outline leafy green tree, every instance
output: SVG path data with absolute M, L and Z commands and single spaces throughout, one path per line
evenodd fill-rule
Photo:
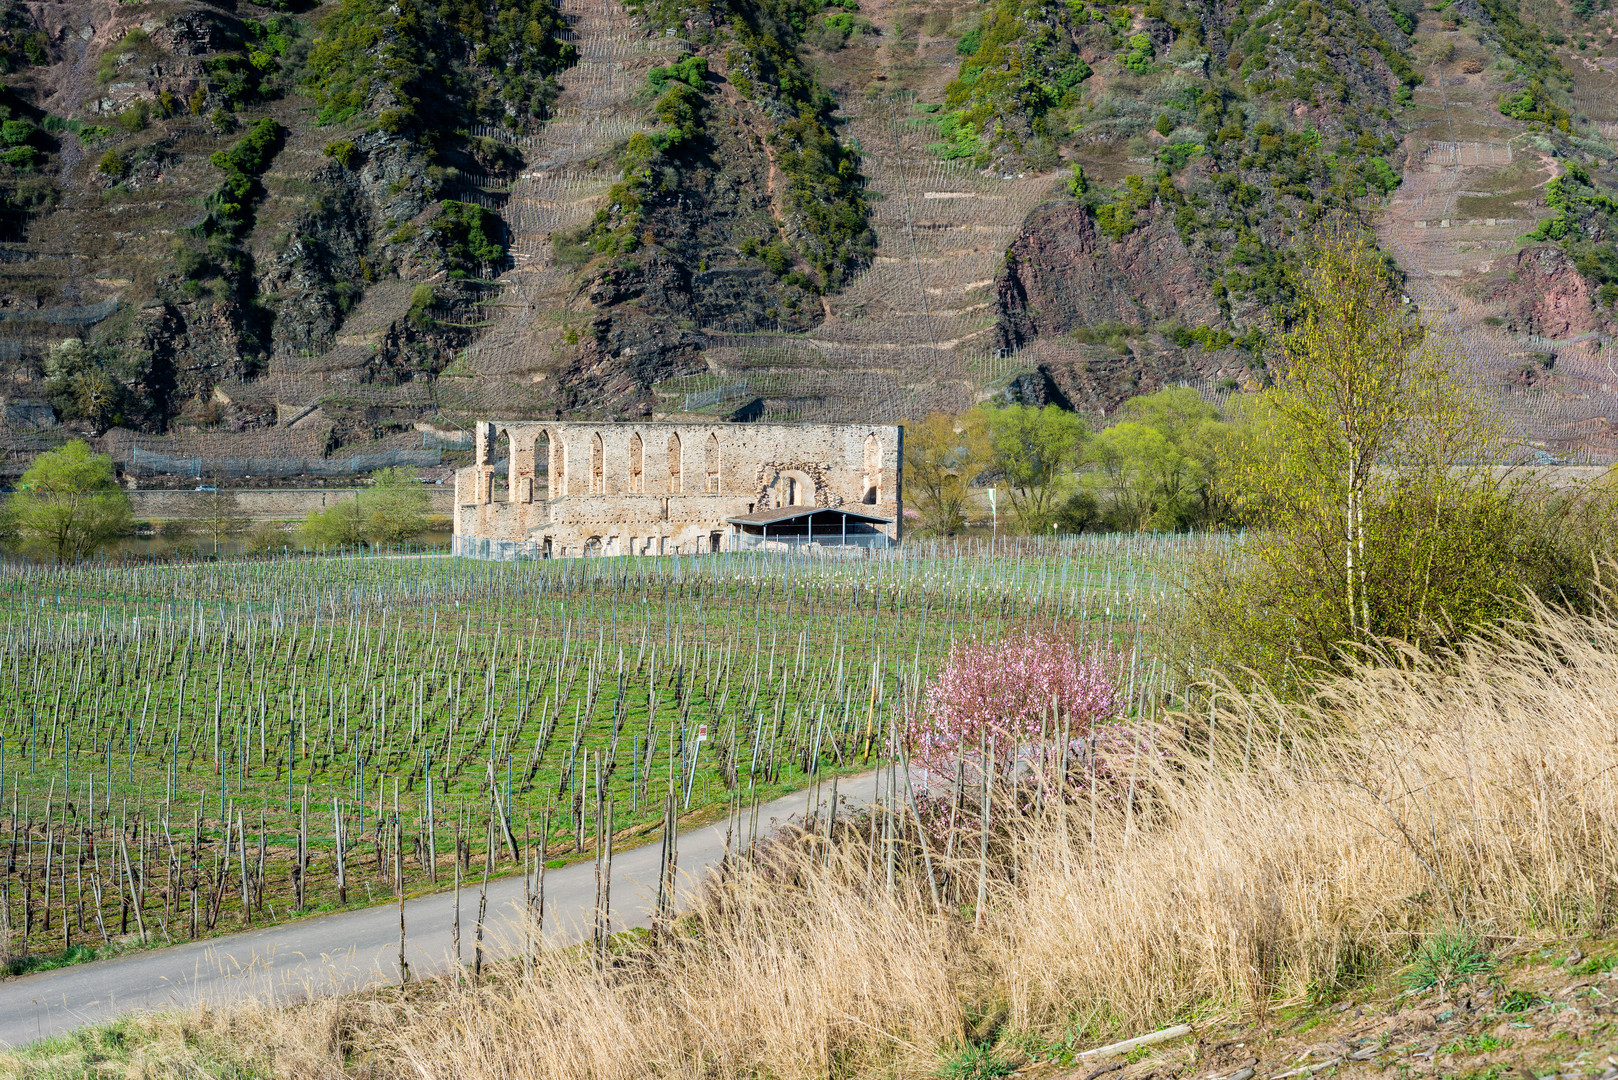
M 364 539 L 364 517 L 358 499 L 347 499 L 309 514 L 296 530 L 299 542 L 306 547 L 323 548 L 340 548 L 358 546 Z
M 1219 465 L 1234 435 L 1234 425 L 1223 420 L 1216 409 L 1191 388 L 1173 387 L 1126 401 L 1117 414 L 1119 422 L 1095 435 L 1085 457 L 1097 466 L 1095 485 L 1109 497 L 1108 513 L 1112 526 L 1123 530 L 1211 528 L 1228 522 L 1233 515 L 1219 480 Z
M 983 416 L 988 435 L 992 467 L 1004 481 L 1017 524 L 1027 533 L 1047 532 L 1055 520 L 1073 469 L 1081 458 L 1087 432 L 1084 420 L 1075 414 L 1052 405 L 1039 408 L 1015 405 L 985 410 Z
M 958 417 L 936 411 L 918 423 L 907 424 L 905 430 L 905 459 L 906 487 L 922 517 L 923 528 L 936 535 L 952 535 L 963 528 L 972 482 L 989 461 L 987 437 L 982 415 L 973 411 Z
M 1126 531 L 1136 531 L 1152 526 L 1161 511 L 1166 514 L 1177 505 L 1186 484 L 1188 469 L 1186 459 L 1168 439 L 1154 427 L 1136 422 L 1121 422 L 1099 432 L 1090 443 L 1086 458 L 1096 464 L 1117 528 Z
M 1251 428 L 1233 445 L 1227 480 L 1241 510 L 1258 529 L 1246 543 L 1192 566 L 1188 582 L 1189 622 L 1171 631 L 1181 646 L 1232 673 L 1244 669 L 1275 683 L 1390 638 L 1425 649 L 1449 644 L 1473 629 L 1519 612 L 1528 591 L 1556 598 L 1561 539 L 1529 491 L 1496 479 L 1489 465 L 1498 457 L 1495 431 L 1484 411 L 1452 374 L 1448 357 L 1401 300 L 1398 284 L 1367 236 L 1346 226 L 1318 234 L 1292 281 L 1298 299 L 1295 322 L 1281 337 L 1275 383 L 1254 402 Z
M 324 548 L 350 547 L 366 542 L 374 544 L 394 544 L 417 537 L 427 530 L 430 498 L 412 469 L 388 468 L 374 474 L 372 485 L 355 493 L 355 498 L 310 513 L 297 530 L 299 540 L 303 545 Z
M 429 493 L 422 487 L 415 471 L 409 468 L 397 467 L 378 471 L 374 476 L 372 487 L 361 498 L 364 516 L 364 531 L 367 538 L 377 544 L 395 544 L 420 536 L 428 527 L 427 513 L 430 503 Z
M 16 537 L 21 550 L 30 556 L 68 563 L 84 560 L 109 541 L 127 534 L 133 526 L 131 502 L 116 480 L 111 457 L 94 453 L 86 442 L 76 440 L 40 456 L 23 475 L 16 491 L 4 508 L 5 530 Z
M 1295 279 L 1297 321 L 1280 339 L 1281 365 L 1275 384 L 1262 395 L 1261 451 L 1243 461 L 1236 479 L 1247 500 L 1276 531 L 1334 563 L 1341 587 L 1335 608 L 1343 615 L 1347 639 L 1362 640 L 1372 633 L 1369 567 L 1373 517 L 1404 489 L 1448 487 L 1454 468 L 1488 454 L 1489 433 L 1480 410 L 1453 377 L 1449 361 L 1403 303 L 1387 263 L 1363 232 L 1344 226 L 1320 235 Z

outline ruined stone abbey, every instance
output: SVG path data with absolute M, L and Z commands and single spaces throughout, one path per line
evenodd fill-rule
M 505 422 L 486 420 L 476 425 L 476 463 L 456 472 L 453 550 L 462 555 L 490 558 L 561 557 L 702 553 L 743 549 L 779 550 L 806 545 L 873 547 L 897 543 L 902 529 L 902 427 L 838 424 Z

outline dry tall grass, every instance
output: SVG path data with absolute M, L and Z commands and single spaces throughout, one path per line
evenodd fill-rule
M 1128 766 L 1136 798 L 1085 799 L 1017 821 L 997 847 L 990 903 L 981 927 L 934 906 L 924 878 L 902 871 L 890 895 L 882 862 L 852 836 L 828 855 L 811 837 L 777 845 L 760 870 L 738 872 L 700 900 L 685 934 L 659 948 L 633 948 L 602 973 L 580 952 L 547 953 L 529 975 L 513 970 L 495 984 L 316 1005 L 275 1015 L 216 1017 L 279 1072 L 332 1076 L 362 1060 L 372 1075 L 457 1078 L 808 1077 L 921 1074 L 936 1068 L 939 1051 L 989 1029 L 1053 1040 L 1131 1034 L 1191 1016 L 1257 1010 L 1328 989 L 1380 964 L 1400 962 L 1419 936 L 1462 924 L 1496 944 L 1611 926 L 1618 869 L 1618 622 L 1537 610 L 1532 621 L 1478 642 L 1440 664 L 1396 654 L 1325 686 L 1313 705 L 1223 696 L 1210 733 L 1208 716 L 1176 718 L 1155 733 L 1156 748 Z M 976 861 L 952 865 L 946 887 L 974 895 Z

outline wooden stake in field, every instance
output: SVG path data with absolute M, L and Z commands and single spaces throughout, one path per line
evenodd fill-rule
M 678 840 L 676 831 L 677 821 L 677 791 L 671 784 L 666 794 L 659 887 L 654 924 L 654 939 L 668 933 L 673 914 L 677 870 Z
M 987 883 L 992 771 L 993 741 L 991 737 L 986 743 L 982 744 L 981 759 L 983 764 L 981 793 L 979 871 L 974 916 L 974 928 L 981 930 L 984 919 L 984 909 L 987 899 Z
M 399 931 L 399 968 L 401 986 L 410 982 L 410 970 L 406 957 L 406 935 L 405 892 L 403 880 L 403 838 L 402 825 L 396 804 L 394 827 L 395 836 L 394 855 L 394 875 L 398 899 Z M 395 795 L 397 800 L 397 789 Z
M 473 981 L 475 986 L 480 980 L 483 963 L 483 941 L 487 903 L 487 887 L 490 870 L 486 861 L 480 891 L 477 922 L 475 929 L 475 945 L 473 971 Z
M 346 889 L 345 858 L 341 810 L 339 799 L 333 798 L 333 809 L 335 846 L 334 853 L 336 881 L 338 892 L 339 904 L 347 904 Z
M 461 872 L 462 866 L 460 852 L 461 839 L 460 824 L 457 820 L 455 829 L 454 882 L 454 910 L 452 926 L 452 938 L 456 961 L 455 966 L 457 986 L 462 982 L 464 975 L 464 964 L 461 946 Z

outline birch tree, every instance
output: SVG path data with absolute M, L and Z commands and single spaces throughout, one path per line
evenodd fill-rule
M 1270 621 L 1261 636 L 1328 660 L 1346 642 L 1366 643 L 1387 636 L 1427 644 L 1500 608 L 1501 595 L 1515 592 L 1522 524 L 1512 493 L 1491 478 L 1490 468 L 1500 453 L 1495 430 L 1472 392 L 1461 384 L 1444 349 L 1404 299 L 1392 269 L 1364 232 L 1343 224 L 1316 236 L 1293 278 L 1296 299 L 1291 324 L 1278 336 L 1273 383 L 1251 405 L 1251 436 L 1228 472 L 1245 517 L 1261 527 L 1245 585 L 1253 598 L 1242 618 Z

